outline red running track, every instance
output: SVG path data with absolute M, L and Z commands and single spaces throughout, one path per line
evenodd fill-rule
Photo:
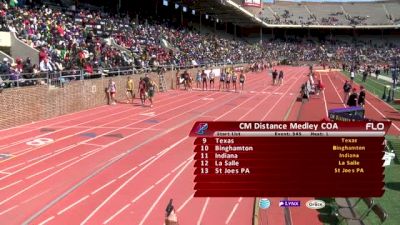
M 187 135 L 195 120 L 283 120 L 297 97 L 300 85 L 306 78 L 307 68 L 282 67 L 285 73 L 285 84 L 279 87 L 271 86 L 269 77 L 265 73 L 249 74 L 244 93 L 223 92 L 173 91 L 157 95 L 155 108 L 147 108 L 125 104 L 101 107 L 0 131 L 0 153 L 10 156 L 0 161 L 0 218 L 1 224 L 124 224 L 154 224 L 159 225 L 163 223 L 165 206 L 172 197 L 181 224 L 224 225 L 222 224 L 243 225 L 251 224 L 254 198 L 193 198 L 193 141 Z M 283 212 L 276 212 L 265 215 L 270 221 L 283 221 Z M 26 143 L 37 144 L 31 140 L 47 138 L 54 141 L 41 146 L 33 146 Z M 293 224 L 300 225 L 307 225 L 307 218 L 300 218 Z M 276 222 L 276 225 L 285 224 Z

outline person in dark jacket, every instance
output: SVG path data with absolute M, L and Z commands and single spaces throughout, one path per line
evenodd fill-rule
M 347 104 L 349 107 L 353 107 L 357 106 L 357 101 L 358 97 L 357 90 L 358 89 L 354 88 L 353 87 L 352 92 L 349 97 L 347 103 Z
M 350 94 L 350 92 L 352 88 L 352 87 L 348 80 L 346 80 L 344 86 L 343 84 L 343 88 L 344 94 L 343 103 L 347 103 L 348 98 Z
M 364 107 L 365 105 L 365 99 L 366 95 L 365 88 L 362 86 L 360 86 L 360 92 L 358 98 L 358 104 L 359 106 Z

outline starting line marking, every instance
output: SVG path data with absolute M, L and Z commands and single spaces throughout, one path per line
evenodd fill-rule
M 202 98 L 202 100 L 208 101 L 213 100 L 215 99 L 213 98 Z

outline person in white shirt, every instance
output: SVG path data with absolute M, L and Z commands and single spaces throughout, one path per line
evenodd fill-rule
M 351 83 L 355 82 L 354 81 L 355 75 L 355 71 L 353 70 L 355 69 L 351 70 L 350 76 L 351 80 Z
M 40 62 L 40 71 L 43 72 L 52 72 L 54 70 L 52 66 L 47 58 L 46 58 Z

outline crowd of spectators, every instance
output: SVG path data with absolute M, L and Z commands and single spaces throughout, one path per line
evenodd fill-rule
M 392 43 L 378 44 L 374 44 L 367 42 L 359 41 L 355 42 L 333 41 L 318 42 L 310 41 L 301 41 L 293 39 L 288 39 L 284 41 L 280 40 L 268 41 L 264 42 L 262 47 L 263 51 L 263 58 L 268 61 L 272 61 L 276 60 L 281 61 L 285 60 L 294 64 L 298 64 L 302 62 L 334 62 L 338 63 L 345 62 L 376 63 L 387 63 L 392 59 L 398 57 L 400 54 L 400 47 Z
M 368 43 L 327 42 L 323 43 L 289 40 L 282 41 L 276 40 L 266 41 L 262 44 L 251 44 L 239 39 L 229 39 L 220 37 L 216 35 L 206 35 L 187 28 L 174 26 L 166 20 L 160 21 L 155 20 L 138 23 L 127 16 L 123 17 L 115 16 L 103 12 L 84 10 L 73 11 L 42 6 L 38 6 L 22 8 L 18 7 L 11 7 L 0 3 L 0 27 L 15 32 L 20 39 L 32 47 L 39 50 L 39 65 L 32 65 L 30 58 L 18 58 L 13 66 L 5 59 L 0 66 L 0 74 L 9 74 L 9 80 L 30 79 L 41 72 L 70 71 L 76 73 L 83 70 L 85 74 L 92 74 L 95 70 L 104 71 L 124 67 L 133 68 L 156 67 L 162 65 L 172 65 L 181 66 L 222 63 L 253 62 L 261 60 L 269 61 L 310 62 L 333 61 L 337 62 L 350 61 L 370 61 L 381 62 L 400 54 L 400 49 L 394 45 L 375 46 Z M 293 16 L 287 9 L 280 17 L 286 20 Z M 312 16 L 307 20 L 316 20 Z
M 364 25 L 393 25 L 397 24 L 400 19 L 395 19 L 389 14 L 382 18 L 381 24 L 376 24 L 376 22 L 369 22 L 370 16 L 366 15 L 353 15 L 345 14 L 344 11 L 333 12 L 325 16 L 318 16 L 318 11 L 308 11 L 309 15 L 307 16 L 300 14 L 296 14 L 290 11 L 290 7 L 284 10 L 281 14 L 278 13 L 272 14 L 273 18 L 266 16 L 272 13 L 266 8 L 259 13 L 259 18 L 265 22 L 269 24 L 295 25 L 329 25 L 333 26 L 338 25 L 349 25 L 353 26 Z M 302 6 L 293 6 L 296 7 L 304 7 Z M 367 11 L 364 13 L 372 13 Z M 306 11 L 305 7 L 303 11 Z

